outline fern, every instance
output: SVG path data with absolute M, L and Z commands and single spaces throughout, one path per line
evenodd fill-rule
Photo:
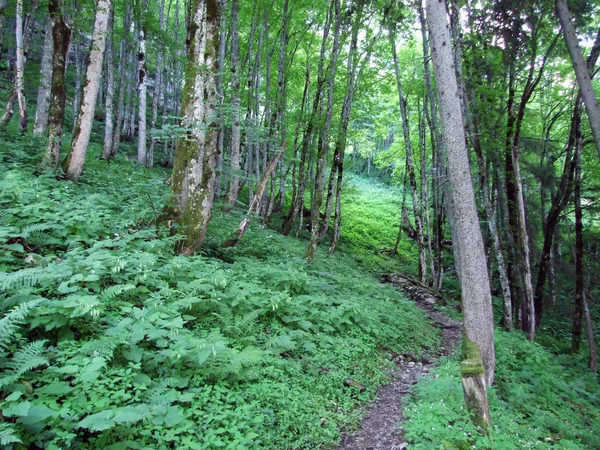
M 12 371 L 18 377 L 27 372 L 43 365 L 47 365 L 48 361 L 45 357 L 41 355 L 45 347 L 46 340 L 38 340 L 28 344 L 17 351 L 7 365 Z
M 31 311 L 33 309 L 41 304 L 45 299 L 36 299 L 22 303 L 14 308 L 1 319 L 0 320 L 0 349 L 6 349 L 11 342 L 14 335 L 19 326 L 25 322 L 25 319 Z
M 51 230 L 59 228 L 59 224 L 41 223 L 29 225 L 22 229 L 20 237 L 26 239 L 30 237 L 34 233 Z
M 38 284 L 42 281 L 52 277 L 53 274 L 45 268 L 34 267 L 32 268 L 27 268 L 14 272 L 5 275 L 0 286 L 0 291 L 8 291 L 14 288 L 18 289 L 32 287 Z
M 1 422 L 0 425 L 0 445 L 4 446 L 8 446 L 10 444 L 22 443 L 23 442 L 20 438 L 14 424 L 5 422 Z
M 117 285 L 111 286 L 107 288 L 102 292 L 101 297 L 102 301 L 109 301 L 116 298 L 124 293 L 132 290 L 136 288 L 136 286 L 132 284 L 126 284 L 122 285 Z

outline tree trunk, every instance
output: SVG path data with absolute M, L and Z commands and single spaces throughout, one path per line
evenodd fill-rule
M 574 190 L 575 222 L 575 247 L 574 251 L 575 261 L 575 305 L 573 318 L 571 348 L 571 352 L 575 354 L 579 353 L 580 347 L 583 313 L 584 315 L 584 285 L 583 262 L 583 224 L 581 194 L 581 156 L 583 144 L 583 137 L 580 132 L 576 138 L 575 153 L 575 171 Z
M 426 283 L 427 277 L 427 272 L 426 251 L 423 232 L 423 220 L 420 209 L 421 208 L 417 193 L 417 185 L 414 167 L 410 134 L 406 104 L 406 100 L 403 94 L 400 69 L 396 49 L 395 34 L 392 28 L 394 25 L 389 29 L 389 38 L 394 64 L 396 81 L 400 106 L 406 157 L 406 161 L 410 186 L 412 196 L 413 212 L 415 219 L 418 247 L 419 245 L 419 278 L 422 283 Z
M 156 64 L 156 73 L 154 79 L 154 88 L 152 104 L 151 121 L 150 130 L 151 128 L 150 145 L 147 152 L 146 161 L 146 168 L 152 168 L 154 163 L 155 134 L 157 130 L 158 110 L 160 101 L 163 94 L 163 71 L 164 49 L 160 48 L 157 49 Z M 165 0 L 161 0 L 159 8 L 159 28 L 162 38 L 162 33 L 164 32 L 165 24 L 164 12 Z
M 239 7 L 238 0 L 232 0 L 231 12 L 232 16 L 231 33 L 231 51 L 230 56 L 232 100 L 231 99 L 232 117 L 231 142 L 229 153 L 230 159 L 230 173 L 231 179 L 226 203 L 223 209 L 225 212 L 229 213 L 235 205 L 241 186 L 241 132 L 240 109 L 240 89 L 239 58 L 238 9 Z
M 110 160 L 113 146 L 114 122 L 114 94 L 115 88 L 114 65 L 114 46 L 113 42 L 114 22 L 114 12 L 111 8 L 109 19 L 106 47 L 106 96 L 105 119 L 105 131 L 103 151 L 101 159 Z
M 487 429 L 490 425 L 490 419 L 486 385 L 491 385 L 494 379 L 495 356 L 493 318 L 492 304 L 483 243 L 477 212 L 464 131 L 464 126 L 454 64 L 445 3 L 438 0 L 427 0 L 427 17 L 432 47 L 432 55 L 442 123 L 443 138 L 448 158 L 447 162 L 452 199 L 453 219 L 450 225 L 455 228 L 459 246 L 461 292 L 464 330 L 461 372 L 466 403 L 467 407 L 474 417 L 475 423 Z
M 27 129 L 28 117 L 27 106 L 24 91 L 24 68 L 25 60 L 24 53 L 23 30 L 23 0 L 17 0 L 16 5 L 16 67 L 15 84 L 16 96 L 19 109 L 19 127 L 21 134 L 25 133 Z
M 113 132 L 110 155 L 110 158 L 114 157 L 117 153 L 120 141 L 125 109 L 124 103 L 127 86 L 127 62 L 129 58 L 128 45 L 128 41 L 129 31 L 131 27 L 131 7 L 130 2 L 126 0 L 125 3 L 125 13 L 123 21 L 124 37 L 120 44 L 119 59 L 119 94 L 117 104 L 117 112 Z
M 342 107 L 341 116 L 341 121 L 335 145 L 333 162 L 329 182 L 325 216 L 325 220 L 324 233 L 326 233 L 333 202 L 335 201 L 335 214 L 332 241 L 328 251 L 330 254 L 334 252 L 339 241 L 341 230 L 341 195 L 343 178 L 344 160 L 347 139 L 347 135 L 355 90 L 361 75 L 357 72 L 359 64 L 358 43 L 358 34 L 363 16 L 364 1 L 359 0 L 356 5 L 356 9 L 348 58 L 347 67 L 348 76 L 345 95 Z M 368 48 L 362 67 L 369 62 L 373 45 Z M 335 173 L 337 176 L 335 191 L 335 199 L 333 197 L 334 186 L 333 185 Z
M 138 111 L 139 115 L 138 120 L 138 139 L 137 164 L 148 166 L 147 143 L 147 108 L 146 53 L 146 29 L 144 21 L 147 9 L 147 0 L 144 0 L 143 13 L 139 20 L 139 39 L 138 62 Z M 150 167 L 153 165 L 150 162 Z
M 284 142 L 280 153 L 275 156 L 268 165 L 261 178 L 257 186 L 256 194 L 244 218 L 239 225 L 233 237 L 222 243 L 221 247 L 225 248 L 234 247 L 238 244 L 245 234 L 251 222 L 253 215 L 257 215 L 261 208 L 261 204 L 264 199 L 263 193 L 264 193 L 270 177 L 277 165 L 280 158 L 285 152 L 287 144 L 288 143 Z
M 319 242 L 320 224 L 320 212 L 323 204 L 325 184 L 326 169 L 328 161 L 330 132 L 334 97 L 335 76 L 337 69 L 337 61 L 339 53 L 341 26 L 341 7 L 340 0 L 334 0 L 334 6 L 335 10 L 334 17 L 335 22 L 334 29 L 334 40 L 332 50 L 329 74 L 329 81 L 327 105 L 325 112 L 325 118 L 321 135 L 319 141 L 315 179 L 314 198 L 311 209 L 311 238 L 307 249 L 306 256 L 307 261 L 310 262 L 314 259 L 315 252 Z
M 48 6 L 49 11 L 52 24 L 53 44 L 54 48 L 52 62 L 52 67 L 51 105 L 48 123 L 48 141 L 45 154 L 42 165 L 51 168 L 55 169 L 59 167 L 59 163 L 62 141 L 65 110 L 66 94 L 65 76 L 66 66 L 66 62 L 71 34 L 71 30 L 64 21 L 61 9 L 60 0 L 50 0 Z
M 101 72 L 106 41 L 106 36 L 112 0 L 99 0 L 97 8 L 90 50 L 89 62 L 86 73 L 86 81 L 83 91 L 79 113 L 77 119 L 70 152 L 65 163 L 65 169 L 67 178 L 73 181 L 78 181 L 83 170 L 92 128 Z
M 172 197 L 168 216 L 178 219 L 186 240 L 179 245 L 180 252 L 190 255 L 198 251 L 203 245 L 211 217 L 214 198 L 214 172 L 217 160 L 218 144 L 218 119 L 215 114 L 216 96 L 216 81 L 218 74 L 218 50 L 219 42 L 220 6 L 218 0 L 197 0 L 192 3 L 192 13 L 188 36 L 190 41 L 182 104 L 182 126 L 187 129 L 187 136 L 178 140 L 174 161 L 172 180 Z
M 565 0 L 555 0 L 556 12 L 562 26 L 564 39 L 572 62 L 580 92 L 582 98 L 584 103 L 597 152 L 600 157 L 600 109 L 597 98 L 593 89 L 589 73 L 585 63 L 579 46 L 576 32 L 572 24 L 569 11 Z
M 6 9 L 8 1 L 6 0 L 0 0 L 0 60 L 1 60 L 3 48 L 4 38 L 4 32 L 6 20 Z
M 53 45 L 52 28 L 51 20 L 47 20 L 40 72 L 40 84 L 38 89 L 37 104 L 33 133 L 40 135 L 45 134 L 48 123 L 48 118 L 50 103 L 51 92 L 52 74 Z
M 597 349 L 593 324 L 588 302 L 585 293 L 583 299 L 583 304 L 585 313 L 586 325 L 590 353 L 588 361 L 588 366 L 595 374 L 597 371 Z

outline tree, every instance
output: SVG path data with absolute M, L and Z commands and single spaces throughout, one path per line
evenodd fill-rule
M 24 48 L 23 23 L 23 0 L 17 0 L 16 5 L 16 64 L 15 87 L 16 94 L 19 111 L 19 125 L 21 133 L 25 132 L 27 128 L 28 116 L 26 100 L 24 90 L 24 67 L 25 63 Z
M 215 187 L 213 178 L 218 154 L 218 131 L 215 126 L 217 117 L 215 113 L 218 66 L 219 25 L 221 12 L 218 0 L 197 0 L 192 3 L 189 31 L 188 29 L 189 48 L 182 103 L 182 126 L 186 128 L 186 136 L 178 140 L 175 152 L 172 176 L 172 197 L 167 209 L 166 217 L 176 219 L 181 226 L 185 239 L 178 248 L 185 254 L 193 254 L 202 247 L 212 214 Z
M 106 42 L 106 37 L 112 0 L 100 0 L 97 7 L 90 49 L 89 63 L 86 72 L 86 78 L 72 141 L 70 152 L 64 164 L 67 178 L 73 181 L 78 181 L 83 170 L 92 128 L 97 97 L 100 84 L 100 79 Z
M 491 385 L 494 379 L 495 359 L 493 317 L 490 288 L 482 236 L 477 213 L 465 136 L 464 125 L 456 76 L 445 3 L 440 0 L 427 0 L 427 20 L 431 39 L 434 68 L 442 126 L 442 136 L 446 151 L 452 202 L 450 206 L 453 210 L 451 225 L 459 242 L 452 242 L 459 247 L 459 263 L 464 330 L 461 372 L 466 403 L 474 418 L 475 422 L 487 428 L 490 424 L 489 408 L 486 385 Z
M 50 0 L 48 6 L 52 25 L 53 45 L 51 98 L 51 106 L 48 121 L 48 141 L 44 158 L 43 165 L 53 168 L 58 168 L 62 141 L 64 116 L 65 112 L 66 90 L 65 81 L 66 59 L 71 35 L 71 31 L 65 22 L 61 11 L 60 0 Z
M 600 109 L 597 98 L 591 84 L 590 76 L 579 46 L 575 29 L 571 22 L 570 14 L 565 0 L 555 0 L 556 12 L 562 26 L 564 39 L 572 62 L 581 96 L 583 100 L 597 152 L 600 157 Z

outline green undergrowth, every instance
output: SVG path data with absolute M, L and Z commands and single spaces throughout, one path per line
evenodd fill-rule
M 464 402 L 457 360 L 447 359 L 428 377 L 419 383 L 410 399 L 405 412 L 407 421 L 403 424 L 407 438 L 414 449 L 496 449 L 500 450 L 541 449 L 600 449 L 600 388 L 596 376 L 586 368 L 585 357 L 558 356 L 536 343 L 530 343 L 521 332 L 506 333 L 496 329 L 496 378 L 494 386 L 489 390 L 492 426 L 491 437 L 479 433 L 464 410 Z
M 397 272 L 407 274 L 416 275 L 418 253 L 415 243 L 403 233 L 397 254 L 390 257 L 389 253 L 394 247 L 400 222 L 402 195 L 401 190 L 392 186 L 376 181 L 363 178 L 359 176 L 348 174 L 344 186 L 342 201 L 342 238 L 340 247 L 355 255 L 364 267 L 378 274 Z
M 359 418 L 358 406 L 372 398 L 378 386 L 387 381 L 385 371 L 391 351 L 419 353 L 438 347 L 439 336 L 425 314 L 343 252 L 329 256 L 321 249 L 310 267 L 303 260 L 306 242 L 281 236 L 255 222 L 238 248 L 222 250 L 216 245 L 235 229 L 241 215 L 226 216 L 216 211 L 204 254 L 192 258 L 173 254 L 175 239 L 154 226 L 167 195 L 167 170 L 145 171 L 120 158 L 109 165 L 97 161 L 99 147 L 93 144 L 81 183 L 64 182 L 52 174 L 34 175 L 40 156 L 41 141 L 0 136 L 0 353 L 0 444 L 6 448 L 85 449 L 332 448 L 340 439 L 340 430 L 355 427 Z

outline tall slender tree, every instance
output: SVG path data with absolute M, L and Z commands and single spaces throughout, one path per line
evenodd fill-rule
M 444 145 L 447 153 L 449 178 L 453 201 L 450 206 L 453 210 L 451 225 L 459 242 L 452 243 L 459 246 L 461 295 L 463 308 L 463 320 L 464 328 L 461 372 L 466 403 L 476 422 L 486 427 L 491 425 L 486 385 L 491 385 L 494 379 L 495 359 L 493 317 L 490 288 L 483 242 L 477 212 L 464 129 L 464 121 L 462 115 L 445 2 L 441 0 L 427 0 L 427 19 L 432 45 L 432 54 L 442 125 Z
M 96 12 L 90 51 L 89 61 L 86 72 L 86 80 L 82 94 L 81 103 L 76 123 L 70 152 L 65 162 L 65 170 L 67 178 L 73 181 L 78 181 L 82 173 L 84 166 L 93 124 L 94 116 L 102 69 L 110 11 L 112 7 L 112 0 L 99 0 Z

